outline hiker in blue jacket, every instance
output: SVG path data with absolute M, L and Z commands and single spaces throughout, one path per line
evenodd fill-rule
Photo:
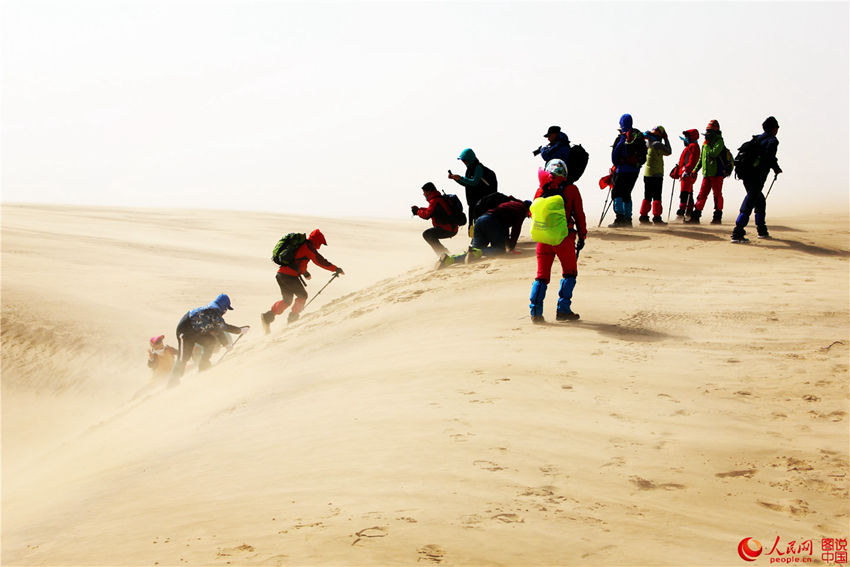
M 646 146 L 642 133 L 633 127 L 633 120 L 631 114 L 623 114 L 619 121 L 619 134 L 614 143 L 611 156 L 612 163 L 615 168 L 614 182 L 611 193 L 613 201 L 613 207 L 616 215 L 615 220 L 609 227 L 614 228 L 632 225 L 632 200 L 631 193 L 639 176 L 641 167 L 646 160 Z
M 544 136 L 549 141 L 548 145 L 538 148 L 540 157 L 546 162 L 549 162 L 550 160 L 559 159 L 567 163 L 570 150 L 570 142 L 566 133 L 562 132 L 560 126 L 550 126 L 547 132 Z
M 771 116 L 762 123 L 763 133 L 757 137 L 759 149 L 759 162 L 752 174 L 742 179 L 747 193 L 743 200 L 731 237 L 733 243 L 747 242 L 745 227 L 748 223 L 751 213 L 755 210 L 755 222 L 759 238 L 771 238 L 765 223 L 766 211 L 766 198 L 762 191 L 770 171 L 774 171 L 775 175 L 782 173 L 777 160 L 777 153 L 779 142 L 776 136 L 780 127 L 775 117 Z
M 233 309 L 228 295 L 222 293 L 207 305 L 193 309 L 185 314 L 180 320 L 176 329 L 176 333 L 179 345 L 179 353 L 171 373 L 169 385 L 176 385 L 183 374 L 187 363 L 191 357 L 196 344 L 202 346 L 203 352 L 198 365 L 199 371 L 207 370 L 211 365 L 211 357 L 216 340 L 227 350 L 232 349 L 232 343 L 227 333 L 240 335 L 248 332 L 249 326 L 238 327 L 225 323 L 223 316 L 226 311 Z

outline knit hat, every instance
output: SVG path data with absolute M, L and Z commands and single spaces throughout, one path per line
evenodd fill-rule
M 767 132 L 779 127 L 778 122 L 774 116 L 770 116 L 763 122 L 762 126 L 764 131 Z
M 709 122 L 706 128 L 706 132 L 711 131 L 715 131 L 720 132 L 720 128 L 719 123 L 717 120 L 714 119 L 710 121 Z

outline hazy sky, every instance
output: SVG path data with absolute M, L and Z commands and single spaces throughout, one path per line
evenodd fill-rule
M 621 113 L 629 112 L 643 131 L 661 123 L 672 133 L 674 153 L 664 166 L 669 171 L 682 148 L 678 133 L 717 119 L 733 152 L 771 114 L 779 120 L 781 175 L 768 201 L 774 211 L 813 207 L 824 212 L 848 206 L 848 136 L 850 13 L 848 2 L 327 2 L 239 1 L 3 0 L 2 5 L 2 201 L 155 207 L 203 207 L 321 215 L 410 218 L 409 205 L 422 203 L 420 185 L 431 179 L 443 190 L 462 193 L 462 187 L 446 178 L 446 170 L 464 171 L 456 156 L 468 146 L 498 175 L 501 191 L 527 199 L 534 193 L 541 159 L 532 155 L 548 126 L 556 123 L 592 154 L 580 187 L 595 226 L 604 196 L 596 183 L 610 166 L 610 149 Z M 732 215 L 744 193 L 740 181 L 726 181 L 727 215 Z M 672 181 L 667 177 L 663 191 L 666 210 Z M 632 195 L 643 198 L 641 181 Z

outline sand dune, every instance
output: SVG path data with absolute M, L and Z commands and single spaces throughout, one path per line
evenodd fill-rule
M 592 229 L 581 257 L 574 307 L 582 321 L 532 326 L 526 300 L 535 271 L 533 244 L 524 236 L 520 255 L 434 271 L 434 255 L 420 237 L 423 221 L 345 221 L 242 213 L 2 206 L 3 565 L 740 565 L 737 543 L 749 535 L 763 542 L 848 537 L 848 349 L 850 345 L 848 219 L 778 217 L 770 227 L 775 240 L 728 245 L 729 226 Z M 144 356 L 148 336 L 164 333 L 172 345 L 178 317 L 224 291 L 234 300 L 227 322 L 254 328 L 221 363 L 206 373 L 188 373 L 176 389 L 150 379 Z M 292 326 L 278 321 L 268 337 L 259 328 L 259 313 L 278 297 L 269 251 L 282 232 L 322 227 L 330 245 L 321 251 L 345 270 Z M 315 294 L 331 274 L 316 268 L 308 290 Z M 546 316 L 554 320 L 555 291 L 549 291 Z M 467 244 L 458 237 L 450 245 L 459 251 Z

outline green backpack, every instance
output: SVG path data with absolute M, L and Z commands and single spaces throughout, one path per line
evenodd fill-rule
M 281 266 L 289 266 L 296 260 L 295 253 L 307 239 L 306 234 L 302 233 L 289 233 L 280 239 L 274 248 L 271 259 L 277 264 Z
M 555 246 L 562 242 L 569 232 L 563 196 L 559 193 L 548 196 L 544 195 L 535 199 L 530 208 L 532 221 L 531 236 L 534 241 Z

